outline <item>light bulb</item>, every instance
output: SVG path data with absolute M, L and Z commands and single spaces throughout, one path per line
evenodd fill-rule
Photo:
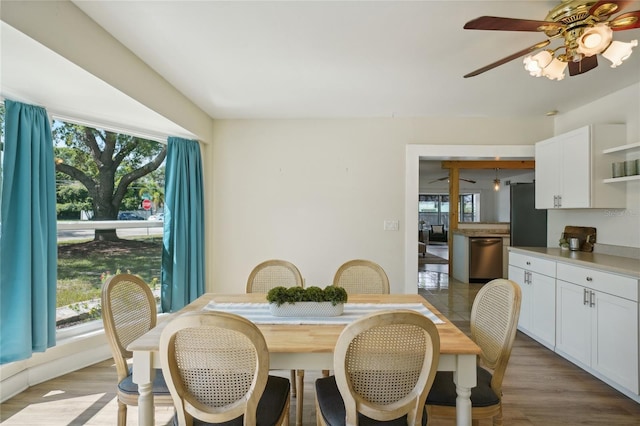
M 585 30 L 582 35 L 578 40 L 578 46 L 577 51 L 585 56 L 589 57 L 604 51 L 611 43 L 613 32 L 609 26 L 604 23 L 600 23 Z
M 543 75 L 543 69 L 549 65 L 553 59 L 553 56 L 550 51 L 545 50 L 540 52 L 535 55 L 530 55 L 524 58 L 523 62 L 525 69 L 529 72 L 531 76 L 539 77 Z

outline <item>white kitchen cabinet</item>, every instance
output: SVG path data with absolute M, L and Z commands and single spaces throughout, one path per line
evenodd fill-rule
M 536 143 L 535 148 L 536 166 L 535 170 L 536 186 L 535 206 L 539 209 L 578 208 L 626 208 L 626 188 L 606 186 L 603 180 L 611 176 L 611 158 L 602 155 L 603 149 L 623 144 L 626 138 L 625 126 L 620 124 L 598 124 L 583 127 Z
M 638 281 L 632 278 L 562 263 L 557 263 L 557 272 L 556 352 L 619 386 L 628 390 L 635 394 L 639 394 L 639 382 L 638 359 L 639 354 L 638 329 Z
M 533 256 L 524 255 L 510 252 L 508 278 L 520 285 L 522 292 L 522 298 L 518 329 L 554 351 L 555 346 L 556 296 L 555 269 L 556 262 Z

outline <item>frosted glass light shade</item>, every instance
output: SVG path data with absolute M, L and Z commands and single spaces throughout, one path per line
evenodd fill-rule
M 601 23 L 586 29 L 578 40 L 578 46 L 577 51 L 585 56 L 589 57 L 599 53 L 606 49 L 610 44 L 612 40 L 612 36 L 613 32 L 609 26 L 603 23 Z
M 567 62 L 560 61 L 555 57 L 548 66 L 543 69 L 543 75 L 552 80 L 562 80 L 565 76 L 564 72 L 568 65 Z
M 529 72 L 531 76 L 539 77 L 543 75 L 543 69 L 549 65 L 552 61 L 553 57 L 551 52 L 546 50 L 540 52 L 535 55 L 530 55 L 524 58 L 523 62 L 525 69 Z
M 627 43 L 625 42 L 615 41 L 611 42 L 610 46 L 602 53 L 602 56 L 612 62 L 611 68 L 614 68 L 622 64 L 623 61 L 630 57 L 633 47 L 638 46 L 638 40 L 633 40 Z

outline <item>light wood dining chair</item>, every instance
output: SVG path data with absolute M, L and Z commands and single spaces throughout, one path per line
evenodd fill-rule
M 117 425 L 122 426 L 126 425 L 127 411 L 127 406 L 138 406 L 138 387 L 132 380 L 133 371 L 129 366 L 129 362 L 133 356 L 132 352 L 126 349 L 129 344 L 157 325 L 157 308 L 155 299 L 149 286 L 139 277 L 129 274 L 118 274 L 111 277 L 103 286 L 101 299 L 102 307 L 102 316 L 105 332 L 115 364 L 118 378 L 117 392 L 118 410 Z M 152 389 L 155 405 L 172 406 L 173 402 L 161 370 L 157 369 Z
M 345 288 L 348 294 L 389 294 L 390 290 L 388 276 L 382 267 L 376 263 L 368 260 L 356 259 L 347 262 L 340 266 L 334 276 L 333 285 Z
M 246 290 L 247 293 L 266 293 L 273 288 L 278 286 L 291 287 L 300 286 L 301 288 L 304 284 L 303 278 L 298 268 L 292 263 L 284 260 L 272 259 L 263 262 L 254 267 L 250 273 L 247 281 Z
M 288 287 L 302 287 L 304 283 L 303 278 L 298 268 L 292 263 L 288 261 L 276 259 L 272 259 L 263 262 L 254 267 L 250 273 L 247 282 L 246 289 L 246 293 L 267 293 L 273 288 L 279 286 Z M 291 393 L 294 398 L 297 394 L 296 381 L 296 370 L 291 370 Z
M 160 337 L 159 350 L 161 365 L 176 408 L 176 415 L 179 425 L 191 425 L 195 420 L 209 424 L 223 424 L 227 426 L 256 425 L 273 426 L 278 425 L 289 426 L 289 379 L 269 375 L 269 352 L 263 335 L 255 324 L 238 315 L 216 311 L 200 311 L 180 315 L 167 324 Z
M 480 419 L 493 418 L 493 425 L 502 425 L 502 384 L 514 341 L 519 317 L 521 300 L 521 289 L 515 282 L 505 279 L 496 279 L 483 286 L 476 296 L 472 306 L 470 323 L 471 329 L 471 337 L 482 350 L 478 360 L 477 373 L 477 386 L 471 389 L 472 419 L 474 425 L 478 425 Z M 438 372 L 432 388 L 427 399 L 427 409 L 429 416 L 456 417 L 456 390 L 452 372 Z
M 440 341 L 437 329 L 433 322 L 422 314 L 408 310 L 387 310 L 368 315 L 347 325 L 338 339 L 334 353 L 334 365 L 335 375 L 316 380 L 316 402 L 317 424 L 330 426 L 363 424 L 414 425 L 426 424 L 425 401 L 435 376 L 440 354 Z

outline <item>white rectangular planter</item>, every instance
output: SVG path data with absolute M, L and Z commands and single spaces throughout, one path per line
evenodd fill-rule
M 342 315 L 344 307 L 344 303 L 339 303 L 334 305 L 330 302 L 297 302 L 293 304 L 287 303 L 278 306 L 274 303 L 269 303 L 269 308 L 272 315 L 282 317 L 329 317 Z

